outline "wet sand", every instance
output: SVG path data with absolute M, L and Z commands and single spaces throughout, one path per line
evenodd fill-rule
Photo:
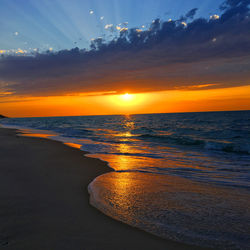
M 17 130 L 0 128 L 0 249 L 26 249 L 54 249 L 136 249 L 201 249 L 196 247 L 165 240 L 112 219 L 98 211 L 89 204 L 89 196 L 87 190 L 88 184 L 96 177 L 112 170 L 102 161 L 97 159 L 85 157 L 82 151 L 68 146 L 56 141 L 40 138 L 17 136 Z

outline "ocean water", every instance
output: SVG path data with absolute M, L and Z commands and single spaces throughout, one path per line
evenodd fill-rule
M 91 182 L 88 188 L 90 195 L 91 204 L 109 216 L 164 238 L 198 245 L 228 249 L 250 249 L 250 111 L 239 111 L 237 112 L 215 112 L 193 113 L 133 115 L 61 117 L 27 118 L 3 119 L 0 123 L 6 126 L 22 128 L 27 135 L 34 134 L 68 143 L 88 152 L 88 156 L 99 158 L 107 162 L 114 171 L 100 176 Z

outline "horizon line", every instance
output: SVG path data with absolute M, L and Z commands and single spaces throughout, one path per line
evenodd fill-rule
M 145 115 L 170 114 L 176 114 L 193 113 L 205 113 L 222 112 L 243 112 L 250 111 L 250 109 L 246 109 L 248 110 L 218 110 L 200 111 L 193 111 L 173 112 L 163 112 L 157 113 L 159 112 L 153 113 L 140 113 L 122 114 L 111 114 L 87 115 L 75 115 L 57 116 L 59 115 L 51 116 L 29 116 L 15 117 L 11 117 L 5 116 L 7 117 L 1 119 L 12 118 L 41 118 L 58 117 L 78 117 L 87 116 L 85 117 L 92 116 L 124 116 L 141 115 Z

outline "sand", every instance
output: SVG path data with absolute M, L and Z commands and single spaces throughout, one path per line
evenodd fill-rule
M 60 250 L 65 249 L 187 249 L 201 249 L 196 247 L 165 240 L 152 235 L 114 220 L 100 212 L 89 204 L 89 196 L 87 190 L 87 186 L 95 177 L 112 170 L 101 160 L 84 156 L 83 152 L 56 141 L 40 138 L 17 136 L 17 130 L 0 128 L 0 249 L 13 249 L 17 250 L 42 249 Z

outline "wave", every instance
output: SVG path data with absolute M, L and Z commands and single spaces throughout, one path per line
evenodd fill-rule
M 155 131 L 150 128 L 145 127 L 141 127 L 139 128 L 138 128 L 131 130 L 131 134 L 136 134 L 134 135 L 139 134 L 143 134 L 148 133 L 146 134 L 155 133 L 153 132 Z
M 147 153 L 126 153 L 128 152 L 124 153 L 120 153 L 121 152 L 117 153 L 111 153 L 114 155 L 118 155 L 131 156 L 142 157 L 149 158 L 160 159 L 164 159 L 164 157 L 160 155 Z
M 90 130 L 86 129 L 66 128 L 60 128 L 62 129 L 58 128 L 60 129 L 54 129 L 54 131 L 62 135 L 62 136 L 69 137 L 74 137 L 85 138 L 85 137 L 93 134 L 94 133 Z
M 187 136 L 167 135 L 160 135 L 144 134 L 139 136 L 136 138 L 150 142 L 166 143 L 171 144 L 183 146 L 195 146 L 199 147 L 199 145 L 202 149 L 214 151 L 221 151 L 229 153 L 247 154 L 248 156 L 250 153 L 250 144 L 246 142 L 233 143 L 233 142 L 222 141 L 208 140 L 192 138 Z
M 215 142 L 207 141 L 205 144 L 204 148 L 208 150 L 213 150 L 226 152 L 231 153 L 247 154 L 248 156 L 250 153 L 250 144 L 246 143 L 242 144 L 229 143 L 223 142 Z
M 185 183 L 185 179 L 176 179 L 170 176 L 162 177 L 153 175 L 145 177 L 136 171 L 130 171 L 129 177 L 122 171 L 116 171 L 99 176 L 92 181 L 88 186 L 88 190 L 90 197 L 90 204 L 105 214 L 117 220 L 166 239 L 170 240 L 178 241 L 189 244 L 196 244 L 200 246 L 221 249 L 248 249 L 249 240 L 247 227 L 247 222 L 248 214 L 243 212 L 247 207 L 246 199 L 248 195 L 241 194 L 242 200 L 237 199 L 238 192 L 228 191 L 226 198 L 222 199 L 224 189 L 216 188 L 217 195 L 213 196 L 209 193 L 214 191 L 214 186 L 210 189 L 205 185 L 199 184 L 197 181 L 195 184 L 199 191 L 185 188 L 185 192 L 176 192 L 174 188 L 181 186 Z M 127 188 L 133 192 L 125 192 L 123 184 L 114 189 L 108 183 L 126 183 L 127 177 L 134 182 L 130 181 Z M 149 180 L 153 183 L 157 182 L 157 186 L 152 185 L 149 192 L 148 185 Z M 238 209 L 227 209 L 233 207 Z M 173 185 L 170 180 L 174 180 Z
M 138 138 L 149 141 L 164 143 L 171 143 L 179 145 L 200 145 L 204 144 L 204 141 L 198 139 L 194 139 L 189 137 L 183 137 L 172 135 L 158 135 L 145 134 L 138 136 Z

